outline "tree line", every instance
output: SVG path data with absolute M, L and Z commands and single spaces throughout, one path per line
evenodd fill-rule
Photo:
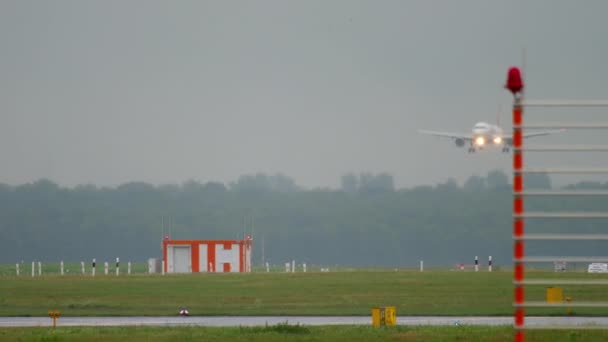
M 471 263 L 476 254 L 483 260 L 492 254 L 496 265 L 512 265 L 512 192 L 507 175 L 498 169 L 483 175 L 472 175 L 461 185 L 453 179 L 434 185 L 397 189 L 390 174 L 352 173 L 343 175 L 339 189 L 303 189 L 292 179 L 284 175 L 245 175 L 230 184 L 189 181 L 179 185 L 153 185 L 141 182 L 133 182 L 114 187 L 83 185 L 67 188 L 45 179 L 17 186 L 0 184 L 0 263 L 39 260 L 87 261 L 93 258 L 111 260 L 117 256 L 124 260 L 143 261 L 151 257 L 160 257 L 161 238 L 166 234 L 175 239 L 239 239 L 250 233 L 254 240 L 253 263 L 260 265 L 264 260 L 277 265 L 292 260 L 311 264 L 332 265 L 411 267 L 423 259 L 426 265 L 453 265 L 460 262 Z M 561 199 L 531 198 L 526 200 L 526 210 L 606 210 L 608 199 L 565 198 Z M 528 242 L 527 247 L 532 255 L 603 255 L 601 242 L 571 243 Z M 525 225 L 528 232 L 601 232 L 605 222 L 598 220 L 576 221 L 528 220 Z M 549 189 L 553 187 L 547 175 L 531 175 L 525 179 L 527 188 Z M 566 188 L 596 189 L 608 187 L 608 182 L 579 182 Z

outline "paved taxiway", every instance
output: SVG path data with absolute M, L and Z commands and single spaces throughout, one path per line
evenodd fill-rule
M 371 318 L 367 316 L 212 316 L 193 316 L 187 317 L 167 316 L 165 317 L 61 317 L 57 319 L 57 326 L 196 326 L 221 327 L 275 325 L 281 323 L 297 324 L 313 326 L 318 325 L 371 325 Z M 461 317 L 417 316 L 402 316 L 397 319 L 397 324 L 410 326 L 421 325 L 481 325 L 492 326 L 513 324 L 513 317 L 465 316 Z M 548 325 L 561 326 L 579 326 L 586 325 L 608 329 L 608 317 L 526 317 L 526 324 L 530 326 Z M 25 327 L 52 326 L 52 320 L 48 317 L 0 317 L 0 327 Z

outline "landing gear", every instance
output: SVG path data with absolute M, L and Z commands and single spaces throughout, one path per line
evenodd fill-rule
M 508 147 L 503 147 L 502 150 L 503 153 L 508 153 L 510 150 L 510 148 Z
M 474 147 L 469 147 L 468 152 L 469 153 L 474 153 L 476 151 Z

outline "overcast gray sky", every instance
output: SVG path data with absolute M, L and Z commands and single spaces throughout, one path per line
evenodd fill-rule
M 338 186 L 341 175 L 348 172 L 389 172 L 400 187 L 441 182 L 452 176 L 460 181 L 475 173 L 482 175 L 495 167 L 510 172 L 511 156 L 494 151 L 470 155 L 449 141 L 417 134 L 417 128 L 469 132 L 476 121 L 495 121 L 498 108 L 502 104 L 504 123 L 509 123 L 511 97 L 502 87 L 508 66 L 521 63 L 522 47 L 527 49 L 527 95 L 531 98 L 608 98 L 608 22 L 608 2 L 602 1 L 246 1 L 52 1 L 0 0 L 0 183 L 19 184 L 45 177 L 66 186 L 87 183 L 112 186 L 130 181 L 143 181 L 155 184 L 181 183 L 187 180 L 230 182 L 247 173 L 284 173 L 305 187 Z M 564 137 L 539 138 L 539 143 L 563 142 Z M 572 138 L 579 133 L 566 132 Z M 543 161 L 559 160 L 554 156 Z

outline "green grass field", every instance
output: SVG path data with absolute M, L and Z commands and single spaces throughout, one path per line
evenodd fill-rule
M 59 310 L 66 316 L 144 316 L 175 315 L 181 307 L 187 307 L 192 315 L 369 315 L 372 307 L 389 305 L 397 307 L 399 316 L 414 315 L 511 315 L 513 291 L 510 272 L 477 272 L 431 271 L 357 271 L 351 272 L 307 273 L 197 274 L 177 275 L 65 276 L 0 276 L 0 316 L 45 316 L 50 309 Z M 574 301 L 607 300 L 608 294 L 603 286 L 563 286 L 564 295 L 572 297 Z M 535 278 L 570 278 L 594 279 L 607 277 L 602 274 L 536 272 L 528 275 Z M 527 300 L 545 300 L 545 286 L 527 286 Z M 565 315 L 565 308 L 527 310 L 528 315 Z M 573 315 L 608 315 L 608 310 L 574 308 Z
M 373 306 L 396 305 L 399 316 L 414 315 L 512 315 L 512 272 L 463 272 L 439 270 L 425 271 L 347 271 L 324 273 L 277 273 L 163 275 L 145 275 L 145 264 L 141 264 L 133 274 L 85 276 L 73 274 L 62 276 L 50 269 L 40 277 L 31 278 L 31 273 L 17 277 L 8 265 L 0 269 L 0 305 L 0 316 L 46 316 L 49 309 L 62 311 L 63 316 L 81 316 L 176 315 L 180 307 L 187 307 L 192 315 L 369 315 Z M 514 329 L 510 326 L 492 327 L 475 326 L 419 327 L 402 326 L 387 328 L 373 328 L 369 326 L 330 326 L 316 327 L 279 325 L 270 327 L 234 328 L 183 327 L 60 327 L 55 330 L 48 328 L 0 328 L 0 341 L 161 341 L 457 341 L 512 341 Z M 608 330 L 594 331 L 533 331 L 526 331 L 527 341 L 608 341 Z M 563 286 L 564 295 L 572 297 L 574 301 L 606 300 L 608 295 L 602 286 Z M 607 275 L 599 274 L 538 272 L 528 272 L 527 278 L 603 279 Z M 546 286 L 527 286 L 527 300 L 544 300 Z M 527 315 L 565 315 L 565 308 L 528 310 Z M 608 315 L 607 309 L 576 309 L 574 315 Z
M 335 326 L 313 327 L 278 325 L 268 327 L 214 328 L 188 327 L 64 327 L 53 330 L 49 328 L 8 328 L 0 329 L 0 341 L 58 341 L 88 341 L 92 342 L 99 341 L 107 342 L 128 340 L 132 342 L 189 341 L 335 341 L 443 341 L 447 342 L 454 341 L 513 341 L 513 329 L 508 327 L 459 326 L 443 327 L 411 327 L 401 326 L 389 328 L 375 328 L 367 326 Z M 608 331 L 596 331 L 526 331 L 526 341 L 608 341 Z

